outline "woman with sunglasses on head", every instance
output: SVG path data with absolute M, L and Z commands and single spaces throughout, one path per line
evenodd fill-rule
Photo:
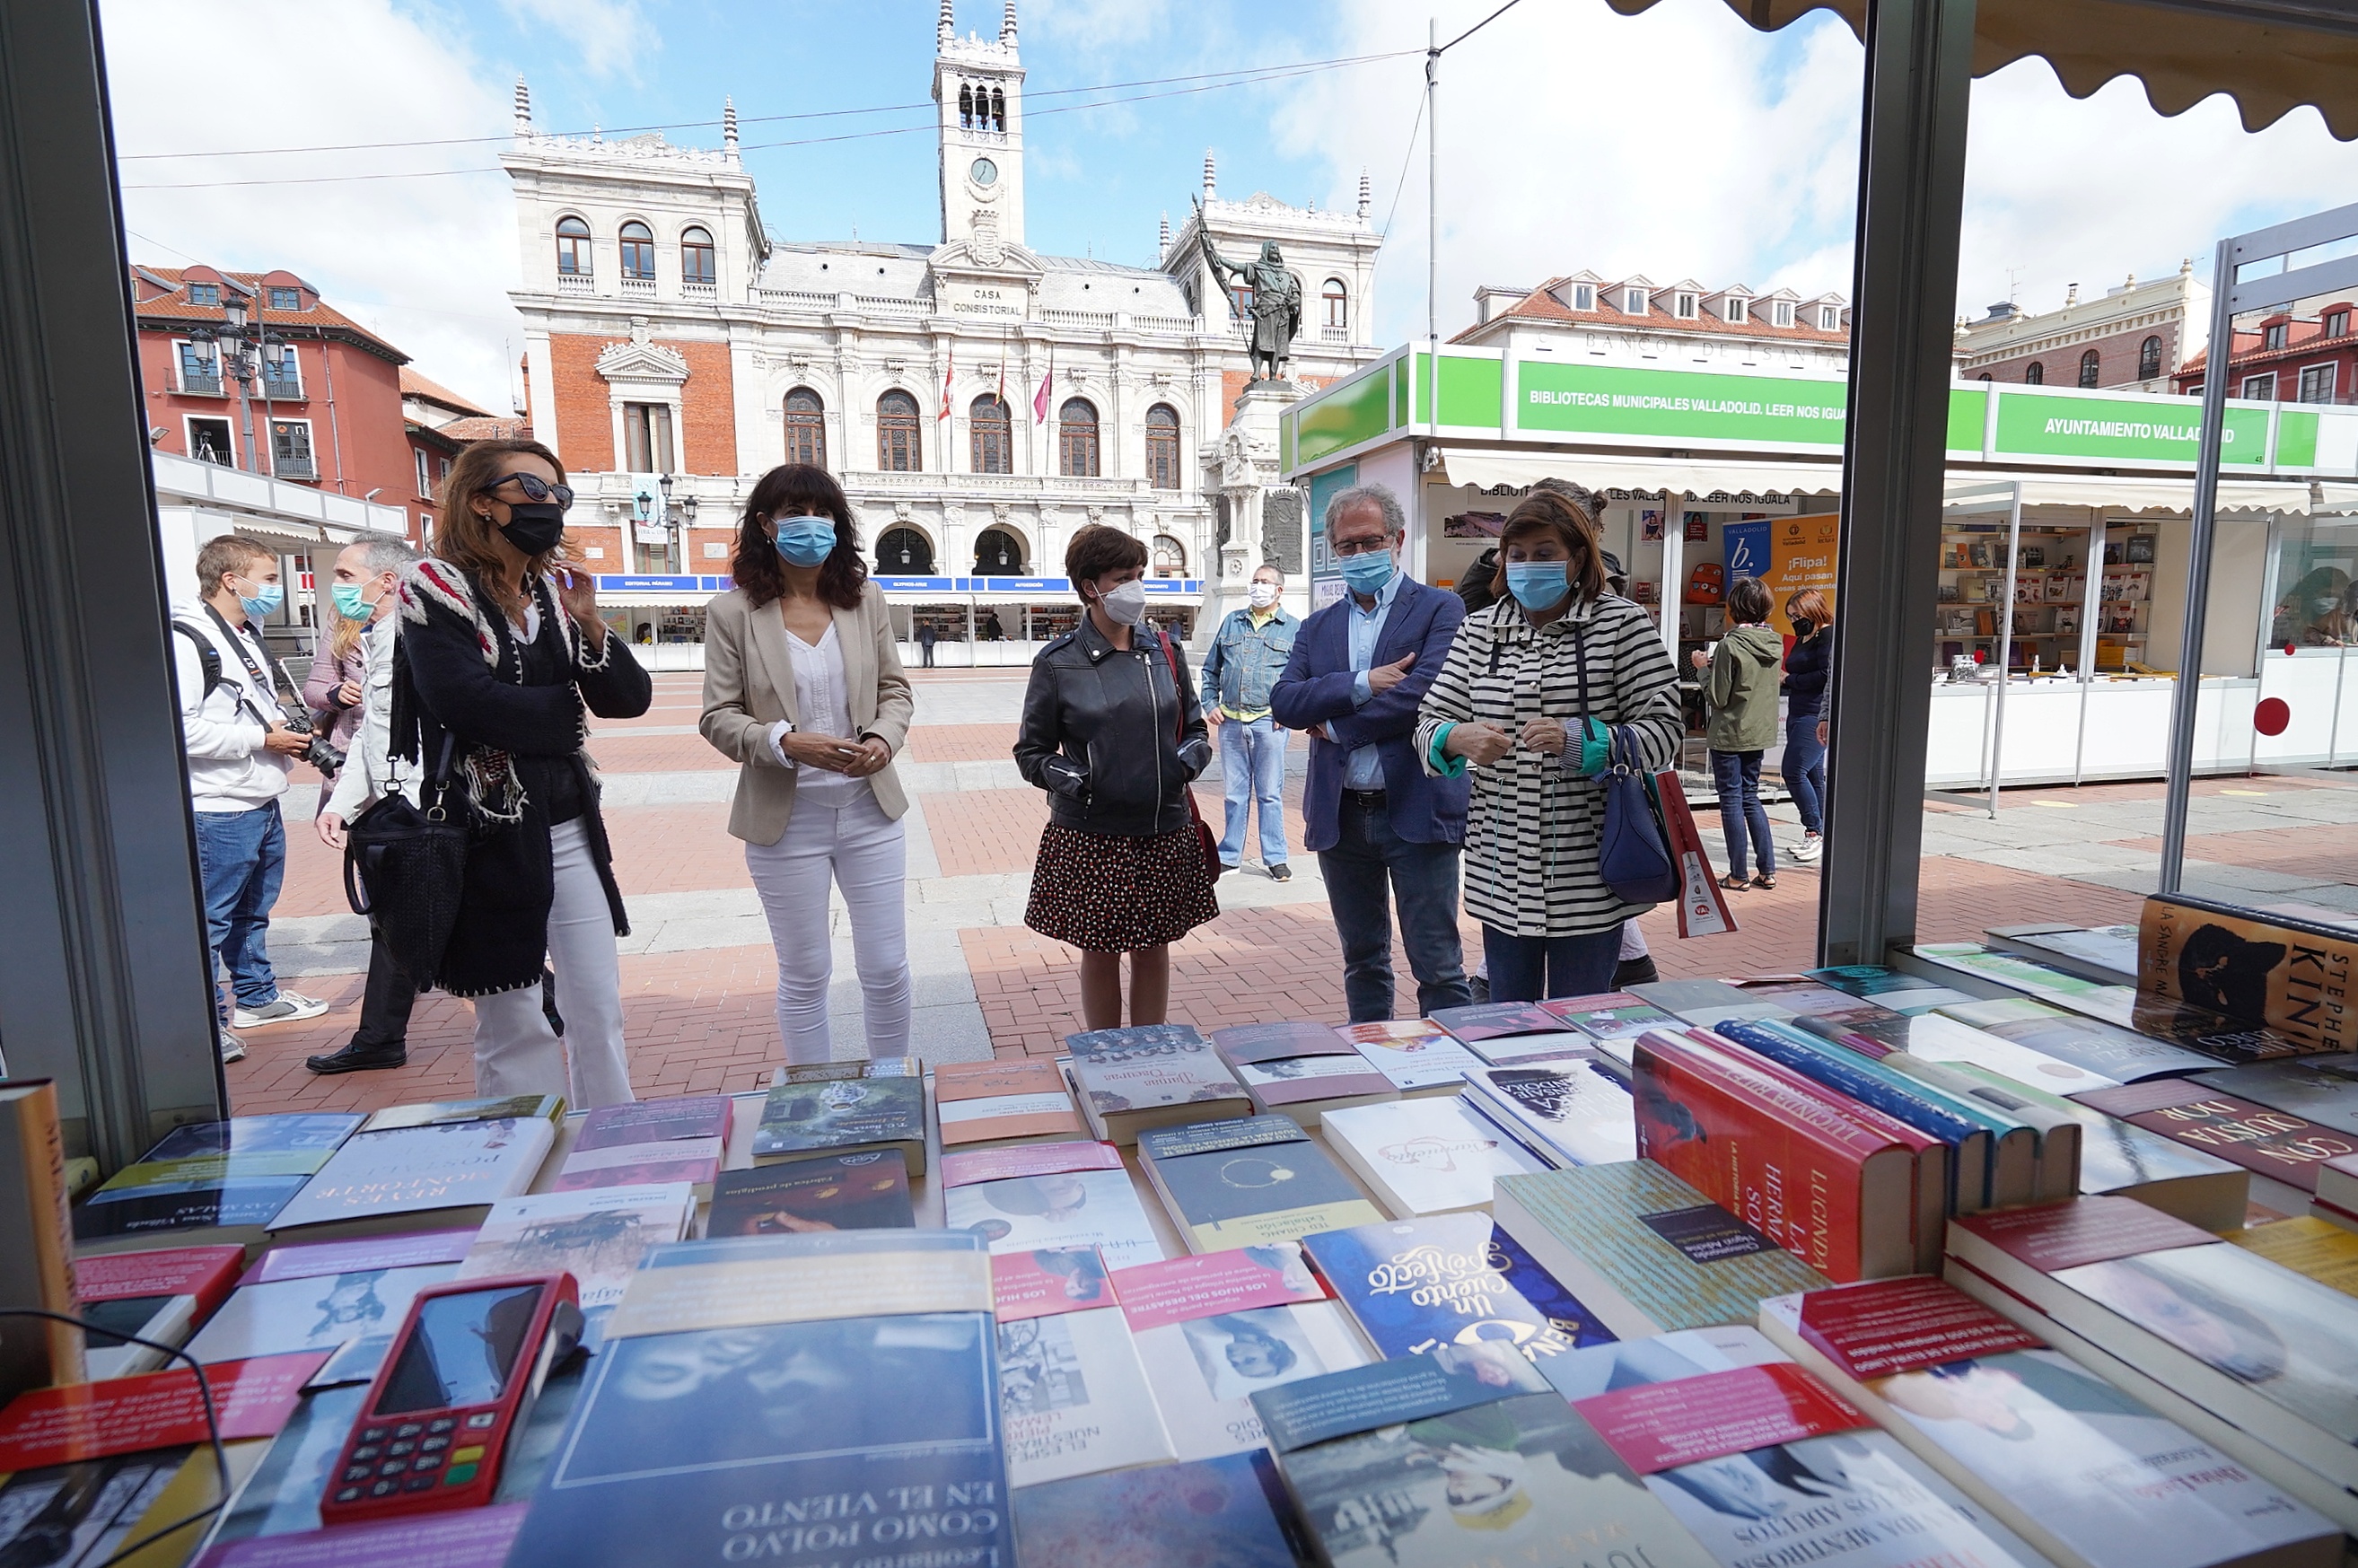
M 844 492 L 822 468 L 787 463 L 763 476 L 749 496 L 733 559 L 734 586 L 708 605 L 702 735 L 741 766 L 729 831 L 746 842 L 746 860 L 772 932 L 777 957 L 777 1018 L 788 1064 L 825 1063 L 833 1056 L 827 1009 L 831 973 L 829 881 L 841 891 L 849 913 L 869 1056 L 903 1057 L 909 1051 L 912 992 L 904 911 L 906 798 L 892 765 L 913 717 L 913 698 L 882 589 L 868 578 Z
M 641 716 L 652 701 L 650 678 L 599 616 L 593 578 L 565 562 L 559 545 L 571 492 L 555 454 L 534 440 L 485 440 L 465 449 L 443 481 L 435 555 L 404 577 L 395 655 L 392 751 L 425 771 L 421 795 L 431 801 L 436 778 L 450 780 L 445 804 L 472 817 L 462 895 L 439 979 L 442 989 L 473 1000 L 476 1093 L 484 1097 L 557 1093 L 578 1108 L 631 1101 L 616 937 L 628 928 L 598 806 L 599 786 L 586 752 L 586 712 L 614 719 Z M 542 976 L 552 963 L 561 1037 L 543 1004 Z

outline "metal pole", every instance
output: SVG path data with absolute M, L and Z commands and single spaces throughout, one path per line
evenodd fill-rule
M 2201 431 L 2192 503 L 2188 586 L 2177 685 L 2174 689 L 2158 892 L 2173 893 L 2180 888 L 2201 672 L 2201 645 L 2205 633 L 2225 402 L 2233 356 L 2233 297 L 2236 281 L 2231 243 L 2223 239 L 2215 249 L 2212 282 L 2212 304 L 2202 402 Z
M 1437 18 L 1429 18 L 1429 42 L 1426 64 L 1428 166 L 1428 384 L 1427 408 L 1429 435 L 1438 438 L 1438 413 L 1439 370 L 1437 324 L 1438 174 L 1437 72 L 1441 51 L 1438 45 Z
M 1993 822 L 1997 817 L 1999 791 L 2002 783 L 2006 696 L 2010 680 L 2011 628 L 2017 591 L 2023 490 L 2018 481 L 2015 483 L 2009 510 L 2008 564 L 2006 574 L 1998 648 L 1998 678 L 1994 707 L 1994 735 L 1991 747 L 1988 814 Z

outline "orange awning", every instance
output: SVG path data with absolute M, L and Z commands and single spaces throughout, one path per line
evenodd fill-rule
M 2072 97 L 2085 98 L 2119 75 L 2138 78 L 2153 108 L 2164 116 L 2180 114 L 2206 97 L 2223 92 L 2234 100 L 2244 129 L 2257 132 L 2302 104 L 2315 106 L 2336 139 L 2358 139 L 2358 15 L 2340 0 L 1980 0 L 1973 74 L 1985 76 L 2022 58 L 2045 58 Z M 1731 9 L 1758 29 L 1779 29 L 1813 9 L 1833 10 L 1862 34 L 1866 0 L 1725 0 Z M 1617 11 L 1631 16 L 1650 7 L 1657 0 L 1606 0 Z

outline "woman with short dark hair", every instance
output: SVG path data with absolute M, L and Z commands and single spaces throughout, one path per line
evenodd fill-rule
M 869 579 L 846 497 L 833 478 L 816 465 L 783 464 L 758 481 L 745 504 L 732 566 L 735 585 L 708 605 L 702 735 L 741 766 L 729 831 L 746 842 L 746 860 L 777 950 L 777 1022 L 789 1065 L 831 1060 L 829 887 L 840 889 L 849 914 L 870 1057 L 905 1056 L 909 1047 L 913 985 L 905 935 L 905 796 L 892 765 L 914 714 L 913 696 L 881 588 Z
M 1737 577 L 1726 591 L 1725 611 L 1730 628 L 1708 657 L 1698 648 L 1691 656 L 1695 668 L 1708 671 L 1704 683 L 1708 716 L 1706 735 L 1727 848 L 1729 872 L 1720 880 L 1723 888 L 1773 890 L 1778 883 L 1770 825 L 1758 794 L 1764 751 L 1777 737 L 1779 665 L 1783 651 L 1782 638 L 1766 623 L 1772 604 L 1768 589 L 1757 578 Z M 1747 880 L 1747 829 L 1758 872 Z
M 1590 499 L 1537 488 L 1509 515 L 1501 532 L 1495 604 L 1466 618 L 1420 709 L 1415 749 L 1429 773 L 1466 775 L 1471 783 L 1463 859 L 1466 910 L 1482 923 L 1491 1000 L 1525 1001 L 1611 990 L 1625 923 L 1651 906 L 1626 903 L 1603 881 L 1604 747 L 1589 741 L 1582 719 L 1628 730 L 1645 769 L 1669 765 L 1682 731 L 1674 670 L 1647 611 L 1610 592 Z
M 1084 1027 L 1093 1030 L 1124 1024 L 1120 957 L 1130 955 L 1129 1023 L 1163 1022 L 1170 993 L 1168 944 L 1218 914 L 1210 871 L 1185 791 L 1211 760 L 1207 729 L 1187 666 L 1175 644 L 1144 622 L 1147 552 L 1142 543 L 1116 528 L 1093 524 L 1076 533 L 1065 554 L 1065 572 L 1086 611 L 1076 630 L 1048 643 L 1033 664 L 1014 758 L 1025 779 L 1049 794 L 1050 821 L 1044 830 L 1024 923 L 1035 931 L 1080 949 Z
M 1823 591 L 1811 587 L 1793 593 L 1786 602 L 1786 616 L 1792 624 L 1795 641 L 1785 657 L 1784 672 L 1787 706 L 1784 749 L 1780 769 L 1800 816 L 1804 837 L 1787 850 L 1798 862 L 1816 862 L 1822 856 L 1826 748 L 1821 737 L 1824 728 L 1826 694 L 1834 644 L 1831 610 Z

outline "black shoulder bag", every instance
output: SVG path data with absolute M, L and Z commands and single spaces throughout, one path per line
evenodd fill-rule
M 367 807 L 348 826 L 344 873 L 348 901 L 354 913 L 364 915 L 395 965 L 418 990 L 434 989 L 460 908 L 467 861 L 471 816 L 463 802 L 455 816 L 447 807 L 454 737 L 446 731 L 439 757 L 419 793 L 428 804 L 422 809 L 395 789 Z

